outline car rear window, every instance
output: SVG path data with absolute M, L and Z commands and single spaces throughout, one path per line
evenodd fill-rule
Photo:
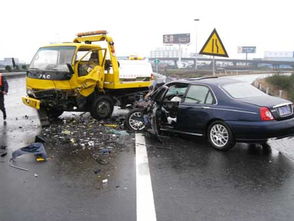
M 246 98 L 251 97 L 262 96 L 266 94 L 263 92 L 251 85 L 247 83 L 234 83 L 232 84 L 227 84 L 222 86 L 222 87 L 231 97 L 236 98 Z

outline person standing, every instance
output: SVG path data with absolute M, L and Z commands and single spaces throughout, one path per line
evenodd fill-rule
M 6 111 L 4 103 L 4 95 L 7 95 L 8 91 L 8 83 L 6 79 L 2 74 L 1 72 L 0 74 L 0 109 L 3 113 L 3 120 L 5 121 L 7 116 L 6 115 Z

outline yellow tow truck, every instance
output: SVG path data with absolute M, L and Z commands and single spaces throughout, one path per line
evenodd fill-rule
M 151 72 L 150 77 L 125 81 L 120 78 L 119 63 L 115 54 L 115 49 L 113 40 L 106 31 L 80 32 L 72 42 L 68 43 L 54 44 L 42 47 L 37 51 L 30 64 L 26 78 L 26 82 L 27 96 L 22 97 L 23 103 L 38 110 L 41 122 L 53 118 L 57 118 L 65 111 L 75 111 L 90 112 L 92 117 L 96 119 L 102 119 L 110 117 L 113 111 L 114 104 L 123 108 L 135 101 L 139 95 L 146 92 L 151 83 Z M 92 44 L 98 42 L 100 44 Z

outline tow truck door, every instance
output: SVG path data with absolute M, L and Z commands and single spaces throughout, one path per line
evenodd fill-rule
M 76 80 L 77 88 L 80 94 L 86 97 L 87 96 L 94 92 L 95 88 L 98 84 L 99 89 L 103 89 L 104 76 L 104 72 L 103 68 L 105 61 L 106 49 L 99 49 L 91 50 L 83 49 L 79 51 L 78 51 L 77 58 L 81 57 L 80 58 L 76 63 L 75 68 L 77 75 Z M 79 52 L 83 55 L 81 56 L 80 54 L 79 56 Z

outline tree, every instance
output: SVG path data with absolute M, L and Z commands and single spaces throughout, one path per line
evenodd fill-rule
M 9 72 L 13 71 L 12 70 L 11 66 L 7 65 L 6 67 L 5 65 L 5 70 Z
M 25 70 L 27 70 L 27 65 L 23 64 L 25 65 L 22 65 L 22 69 Z

